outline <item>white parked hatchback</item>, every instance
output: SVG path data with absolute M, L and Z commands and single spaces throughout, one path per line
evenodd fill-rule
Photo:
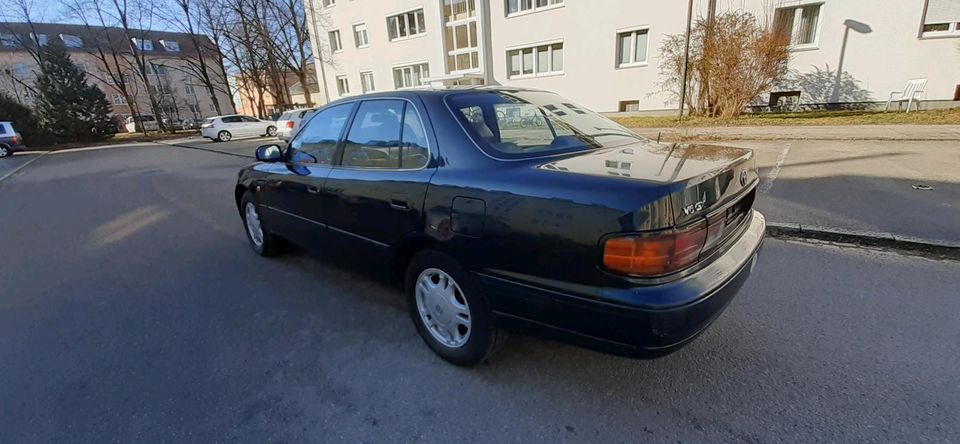
M 276 122 L 258 119 L 254 117 L 242 115 L 230 115 L 226 116 L 217 116 L 206 119 L 201 126 L 201 135 L 206 138 L 216 141 L 226 142 L 236 138 L 246 137 L 275 136 L 277 132 Z

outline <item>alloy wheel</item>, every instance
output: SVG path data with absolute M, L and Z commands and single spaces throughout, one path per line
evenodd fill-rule
M 417 279 L 415 292 L 417 308 L 422 322 L 434 339 L 444 346 L 451 348 L 460 348 L 468 341 L 471 331 L 471 315 L 469 306 L 459 285 L 450 275 L 440 269 L 428 268 L 421 272 Z
M 247 202 L 245 206 L 245 223 L 252 242 L 258 247 L 263 247 L 264 237 L 260 220 L 254 204 L 251 202 Z

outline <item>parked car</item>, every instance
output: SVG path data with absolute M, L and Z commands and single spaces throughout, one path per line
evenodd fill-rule
M 234 194 L 250 245 L 260 256 L 278 255 L 287 241 L 383 272 L 405 290 L 411 318 L 426 344 L 444 359 L 463 366 L 482 362 L 503 340 L 502 328 L 521 328 L 626 355 L 651 358 L 677 350 L 703 331 L 723 310 L 751 273 L 764 237 L 765 218 L 752 208 L 759 179 L 752 150 L 693 144 L 662 144 L 643 138 L 604 117 L 550 92 L 497 87 L 469 89 L 397 91 L 341 99 L 316 111 L 287 146 L 265 145 L 256 150 L 257 162 L 241 170 Z
M 137 120 L 133 115 L 126 119 L 125 127 L 126 131 L 132 133 L 140 131 L 142 128 L 148 131 L 159 131 L 159 126 L 157 120 L 153 115 L 145 114 L 141 114 Z
M 308 108 L 304 109 L 297 109 L 288 111 L 282 114 L 277 122 L 277 137 L 284 141 L 289 141 L 291 137 L 295 134 L 300 124 L 306 116 L 316 110 L 316 108 Z
M 12 122 L 6 121 L 0 121 L 0 158 L 12 156 L 14 152 L 26 150 L 27 147 L 23 144 L 23 140 L 19 133 L 14 128 Z
M 234 138 L 246 137 L 275 136 L 277 131 L 276 122 L 272 121 L 262 120 L 254 117 L 242 115 L 230 115 L 226 116 L 219 116 L 206 119 L 201 126 L 201 135 L 206 138 L 216 141 L 224 142 L 232 140 Z

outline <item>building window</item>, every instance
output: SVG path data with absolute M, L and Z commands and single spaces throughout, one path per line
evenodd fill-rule
M 143 39 L 133 38 L 132 40 L 136 48 L 142 51 L 153 51 L 154 47 L 152 41 Z
M 0 44 L 4 47 L 15 47 L 19 46 L 19 40 L 15 34 L 0 34 Z
M 619 101 L 619 112 L 630 112 L 639 111 L 639 100 L 629 100 L 625 101 Z
M 444 0 L 443 12 L 444 16 L 444 37 L 447 56 L 447 71 L 452 73 L 479 69 L 479 47 L 476 10 L 475 0 Z
M 30 36 L 33 43 L 37 46 L 48 46 L 48 36 L 45 34 L 35 34 L 31 33 Z
M 342 42 L 341 41 L 340 34 L 339 30 L 336 30 L 328 32 L 328 36 L 332 52 L 339 52 L 343 50 Z
M 346 75 L 338 75 L 336 78 L 337 89 L 340 96 L 346 95 L 350 93 L 348 79 Z
M 649 29 L 642 29 L 618 33 L 617 52 L 618 52 L 617 67 L 643 66 L 647 64 L 648 40 Z
M 195 96 L 196 94 L 194 85 L 189 84 L 185 84 L 184 87 L 184 92 L 186 95 Z
M 532 47 L 516 49 L 507 51 L 507 64 L 508 78 L 527 77 L 541 75 L 546 75 L 559 74 L 563 72 L 563 42 L 549 44 Z
M 415 87 L 424 84 L 424 79 L 429 77 L 429 71 L 427 62 L 420 64 L 412 65 L 393 68 L 394 81 L 396 89 Z
M 419 35 L 425 33 L 426 31 L 423 9 L 419 9 L 388 17 L 387 22 L 389 38 L 391 41 Z
M 80 37 L 72 35 L 66 34 L 60 34 L 60 37 L 63 42 L 64 46 L 70 48 L 83 48 L 83 41 Z
M 931 36 L 960 36 L 960 3 L 955 0 L 928 0 L 925 16 L 923 21 L 922 36 L 926 37 Z
M 353 26 L 355 44 L 357 48 L 364 48 L 369 46 L 368 36 L 367 32 L 367 28 L 365 23 L 361 23 Z
M 322 3 L 323 7 L 328 7 L 337 5 L 336 4 L 336 0 L 323 0 Z
M 365 93 L 375 91 L 373 71 L 365 71 L 360 73 L 361 84 L 362 92 Z
M 782 8 L 777 8 L 775 13 L 774 24 L 775 32 L 782 34 L 786 39 L 788 36 L 792 47 L 816 47 L 821 4 L 810 4 L 798 6 Z
M 563 0 L 506 0 L 506 6 L 507 14 L 510 15 L 529 12 L 557 7 L 563 5 Z
M 169 40 L 160 40 L 160 43 L 166 51 L 171 52 L 180 52 L 180 46 L 178 42 Z
M 115 105 L 127 105 L 127 101 L 125 96 L 121 93 L 115 91 L 112 95 L 112 103 Z
M 20 63 L 15 63 L 13 67 L 12 71 L 15 77 L 22 80 L 27 78 L 31 76 L 31 71 L 26 64 Z
M 82 72 L 87 73 L 87 66 L 86 64 L 81 62 L 82 63 L 75 63 L 76 68 Z
M 199 105 L 200 104 L 188 104 L 188 107 L 189 111 L 195 115 L 199 115 L 201 113 L 201 109 Z

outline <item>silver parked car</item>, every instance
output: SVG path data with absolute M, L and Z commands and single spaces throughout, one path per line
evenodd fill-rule
M 22 136 L 14 130 L 12 122 L 6 121 L 0 121 L 0 158 L 11 156 L 14 152 L 26 150 L 27 147 L 23 144 Z

